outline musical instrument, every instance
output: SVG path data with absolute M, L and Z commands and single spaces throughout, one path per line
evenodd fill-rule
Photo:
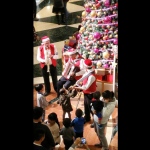
M 70 80 L 73 80 L 75 77 L 75 73 L 80 71 L 80 68 L 77 66 L 75 66 L 75 63 L 80 60 L 78 59 L 74 62 L 73 62 L 69 59 L 67 63 L 67 65 L 64 70 L 62 74 L 64 77 Z
M 69 76 L 68 74 L 69 80 L 73 80 L 75 77 L 75 73 L 80 71 L 80 68 L 76 66 L 73 66 L 73 69 L 71 70 Z M 72 74 L 73 74 L 73 75 L 72 76 Z
M 46 52 L 45 56 L 47 68 L 47 72 L 51 71 L 50 70 L 50 66 L 49 57 L 49 53 L 48 49 L 47 51 L 48 47 L 46 47 Z

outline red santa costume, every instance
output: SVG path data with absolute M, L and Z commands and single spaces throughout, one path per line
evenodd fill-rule
M 86 122 L 90 121 L 91 118 L 90 113 L 93 115 L 93 111 L 92 113 L 91 108 L 90 102 L 91 103 L 93 97 L 93 93 L 96 92 L 96 83 L 95 70 L 93 69 L 93 65 L 91 60 L 89 59 L 85 59 L 84 61 L 84 65 L 87 69 L 86 68 L 86 72 L 78 81 L 77 79 L 76 86 L 78 86 L 73 88 L 77 89 L 82 90 L 84 94 L 84 110 L 85 114 L 84 119 L 85 117 Z
M 86 70 L 84 69 L 86 69 L 84 65 L 83 66 L 83 61 L 84 59 L 79 54 L 76 49 L 72 48 L 70 49 L 66 52 L 67 54 L 68 56 L 69 54 L 69 59 L 67 63 L 65 64 L 64 68 L 65 68 L 62 73 L 62 77 L 59 80 L 57 84 L 57 98 L 59 98 L 59 91 L 63 86 L 66 89 L 68 89 L 70 86 L 75 84 L 78 79 L 82 77 L 82 76 L 85 72 Z
M 37 54 L 37 59 L 40 63 L 40 65 L 42 72 L 43 77 L 45 86 L 45 91 L 44 95 L 47 96 L 49 93 L 50 95 L 51 90 L 50 83 L 49 75 L 51 74 L 53 86 L 55 91 L 57 91 L 57 71 L 56 67 L 57 63 L 56 59 L 58 59 L 58 53 L 56 48 L 55 45 L 50 43 L 50 40 L 48 36 L 44 36 L 43 38 L 42 36 L 42 42 L 41 46 L 38 47 Z

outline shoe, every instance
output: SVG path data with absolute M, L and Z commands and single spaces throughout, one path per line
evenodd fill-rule
M 93 145 L 100 148 L 102 148 L 102 143 L 98 143 L 98 144 Z
M 89 126 L 92 128 L 94 128 L 94 123 Z
M 42 95 L 46 96 L 50 94 L 50 92 L 46 92 Z
M 34 18 L 34 21 L 39 21 L 39 19 L 38 18 Z

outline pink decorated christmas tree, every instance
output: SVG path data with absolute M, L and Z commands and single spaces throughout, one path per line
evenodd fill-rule
M 93 62 L 94 63 L 96 68 L 98 68 L 113 69 L 114 65 L 114 54 L 117 58 L 118 48 L 118 3 L 113 1 L 114 2 L 107 0 L 100 0 L 102 1 L 96 0 L 92 1 L 86 0 L 84 6 L 85 9 L 82 13 L 82 21 L 78 36 L 78 43 L 77 47 L 76 47 L 80 54 L 84 56 L 88 56 Z

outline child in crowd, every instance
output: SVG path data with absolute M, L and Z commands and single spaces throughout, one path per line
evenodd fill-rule
M 94 123 L 95 131 L 96 131 L 100 128 L 102 128 L 101 122 L 102 118 L 102 110 L 104 106 L 104 103 L 101 101 L 95 101 L 93 104 L 92 109 L 94 116 L 93 114 Z
M 48 120 L 47 125 L 49 128 L 51 132 L 55 142 L 55 146 L 56 145 L 60 144 L 60 133 L 59 135 L 60 129 L 60 124 L 58 120 L 57 114 L 54 112 L 50 113 L 48 116 Z
M 37 106 L 44 108 L 43 109 L 43 113 L 42 120 L 44 123 L 45 117 L 45 109 L 49 104 L 44 95 L 43 96 L 44 86 L 41 84 L 39 84 L 35 86 L 35 90 L 37 91 Z
M 82 138 L 83 138 L 83 133 L 85 121 L 85 118 L 81 116 L 83 116 L 83 111 L 79 108 L 78 108 L 75 113 L 76 117 L 72 120 L 71 125 L 74 129 L 75 133 L 75 139 L 79 137 Z M 84 145 L 85 145 L 86 149 L 89 150 L 89 148 L 87 144 L 87 142 L 82 144 Z M 83 145 L 81 144 L 78 146 L 82 146 Z
M 69 146 L 70 148 L 73 143 L 75 138 L 75 134 L 74 130 L 71 126 L 71 119 L 69 118 L 64 118 L 63 123 L 64 126 L 63 127 L 60 132 L 60 135 L 62 135 L 63 141 L 65 146 L 65 150 L 68 150 L 69 148 Z
M 33 150 L 48 150 L 46 148 L 41 145 L 41 144 L 45 138 L 45 131 L 43 129 L 39 128 L 37 128 L 34 133 L 34 139 L 33 146 Z
M 75 139 L 79 137 L 83 137 L 83 131 L 85 122 L 85 118 L 81 116 L 83 116 L 83 112 L 79 107 L 75 112 L 76 117 L 72 120 L 71 125 L 73 127 L 76 134 L 75 137 Z
M 93 98 L 92 99 L 91 106 L 93 106 L 93 105 L 96 101 L 100 101 L 101 94 L 100 91 L 97 91 L 93 93 Z M 94 120 L 90 127 L 93 128 L 94 128 Z
M 75 90 L 69 90 L 69 91 L 64 88 L 61 88 L 59 92 L 60 94 L 59 99 L 57 103 L 58 103 L 62 106 L 63 114 L 63 120 L 65 118 L 65 114 L 68 113 L 68 117 L 70 118 L 71 121 L 71 113 L 69 112 L 73 111 L 73 110 L 70 100 L 71 97 L 75 97 L 74 96 L 75 93 L 76 95 Z

